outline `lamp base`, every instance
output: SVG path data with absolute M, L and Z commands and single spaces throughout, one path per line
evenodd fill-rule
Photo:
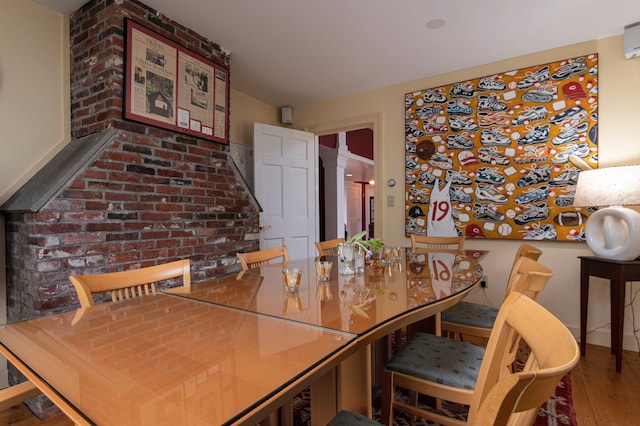
M 640 254 L 640 213 L 634 210 L 628 208 L 617 206 L 613 206 L 608 208 L 600 209 L 591 215 L 585 227 L 586 241 L 589 247 L 597 257 L 605 259 L 628 261 L 636 259 Z

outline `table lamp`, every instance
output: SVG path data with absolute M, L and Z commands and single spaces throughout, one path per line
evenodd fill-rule
M 640 254 L 640 213 L 636 211 L 622 206 L 640 205 L 640 165 L 633 165 L 584 170 L 579 173 L 573 205 L 577 207 L 594 207 L 607 206 L 598 210 L 590 216 L 585 226 L 585 233 L 587 245 L 597 257 L 607 259 L 625 261 L 635 260 Z

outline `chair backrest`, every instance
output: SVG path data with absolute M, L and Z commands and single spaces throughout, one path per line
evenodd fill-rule
M 489 340 L 479 373 L 469 411 L 468 424 L 518 425 L 531 424 L 532 418 L 540 407 L 553 393 L 560 380 L 579 362 L 579 349 L 574 337 L 562 322 L 532 299 L 514 290 L 502 305 Z M 522 371 L 505 375 L 504 358 L 514 333 L 518 334 L 527 344 L 531 350 L 527 363 Z
M 543 252 L 539 249 L 527 243 L 522 243 L 518 248 L 515 254 L 513 262 L 512 267 L 508 280 L 504 298 L 508 296 L 512 289 L 510 284 L 512 283 L 512 276 L 516 270 L 515 266 L 520 258 L 525 257 L 536 261 L 539 259 Z
M 551 270 L 544 265 L 534 260 L 527 257 L 521 257 L 515 262 L 508 286 L 512 288 L 512 293 L 515 292 L 525 295 L 535 301 L 540 293 L 546 286 L 553 274 Z M 504 366 L 511 366 L 516 360 L 518 350 L 522 339 L 518 333 L 512 333 L 512 341 L 505 355 L 506 362 Z
M 462 250 L 466 236 L 450 237 L 420 236 L 416 235 L 411 235 L 411 240 L 412 250 L 423 248 L 434 248 L 453 249 Z
M 242 266 L 243 270 L 251 269 L 269 264 L 271 260 L 281 258 L 283 259 L 282 264 L 288 262 L 289 258 L 288 251 L 286 246 L 280 246 L 257 251 L 245 253 L 236 253 L 237 256 Z
M 345 242 L 345 238 L 338 238 L 319 242 L 315 242 L 316 247 L 320 256 L 335 255 L 339 254 L 337 250 L 340 243 Z
M 74 286 L 81 306 L 85 307 L 94 305 L 93 293 L 111 292 L 112 301 L 132 298 L 156 292 L 156 283 L 164 280 L 181 277 L 185 287 L 189 287 L 191 283 L 190 268 L 190 259 L 186 259 L 133 270 L 100 274 L 84 275 L 70 275 L 70 280 Z
M 508 284 L 511 288 L 511 292 L 515 291 L 526 295 L 536 301 L 540 293 L 545 287 L 548 282 L 553 275 L 553 271 L 544 265 L 535 260 L 525 257 L 521 257 L 515 264 L 513 269 L 512 276 Z

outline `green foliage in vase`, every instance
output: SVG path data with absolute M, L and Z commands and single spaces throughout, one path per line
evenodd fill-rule
M 363 239 L 367 232 L 366 230 L 363 230 L 346 241 L 346 242 L 358 246 L 359 250 L 367 252 L 370 256 L 372 251 L 380 250 L 384 247 L 384 243 L 381 238 L 376 238 L 368 240 Z

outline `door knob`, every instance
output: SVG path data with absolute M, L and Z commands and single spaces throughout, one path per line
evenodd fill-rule
M 271 227 L 270 225 L 266 225 L 260 224 L 259 227 L 260 230 L 270 229 Z

